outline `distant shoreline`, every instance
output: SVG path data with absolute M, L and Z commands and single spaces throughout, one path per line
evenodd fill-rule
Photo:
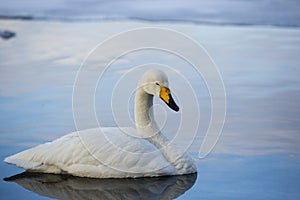
M 0 15 L 0 20 L 9 20 L 32 21 L 47 21 L 70 22 L 98 22 L 105 21 L 103 22 L 112 21 L 126 21 L 130 20 L 133 21 L 150 22 L 157 23 L 188 23 L 198 25 L 205 25 L 228 26 L 254 26 L 267 27 L 290 28 L 300 28 L 300 25 L 294 24 L 267 23 L 248 23 L 228 22 L 224 22 L 208 20 L 196 20 L 174 19 L 151 19 L 139 17 L 92 17 L 94 18 L 84 17 L 77 18 L 69 17 L 51 17 L 41 16 L 19 15 Z

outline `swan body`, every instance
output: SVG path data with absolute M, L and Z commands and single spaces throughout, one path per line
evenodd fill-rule
M 168 80 L 166 76 L 163 72 L 156 70 L 152 70 L 145 73 L 140 81 L 136 92 L 135 103 L 135 115 L 136 129 L 132 128 L 103 127 L 74 132 L 48 143 L 42 144 L 6 158 L 4 161 L 30 171 L 45 172 L 43 173 L 69 174 L 82 177 L 105 178 L 151 177 L 155 176 L 176 175 L 196 173 L 197 169 L 192 159 L 185 153 L 169 143 L 168 139 L 161 133 L 156 124 L 153 116 L 152 105 L 154 96 L 158 96 L 170 106 L 174 111 L 180 110 L 174 101 L 168 88 Z M 132 136 L 137 135 L 138 137 Z

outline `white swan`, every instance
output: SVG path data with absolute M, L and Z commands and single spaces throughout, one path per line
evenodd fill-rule
M 168 81 L 167 77 L 162 71 L 156 70 L 150 70 L 143 75 L 136 90 L 135 103 L 135 116 L 136 130 L 128 128 L 125 131 L 136 131 L 139 137 L 134 137 L 127 134 L 115 127 L 98 128 L 74 132 L 48 143 L 43 144 L 8 157 L 4 161 L 30 171 L 35 171 L 47 173 L 65 173 L 82 177 L 105 178 L 149 177 L 154 176 L 177 175 L 194 173 L 198 170 L 192 159 L 185 153 L 170 145 L 168 140 L 161 133 L 158 129 L 153 117 L 152 105 L 154 96 L 160 97 L 169 107 L 176 111 L 180 110 L 174 101 L 168 88 Z

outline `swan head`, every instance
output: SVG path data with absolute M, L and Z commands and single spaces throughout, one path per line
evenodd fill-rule
M 151 95 L 156 96 L 163 100 L 169 107 L 175 111 L 179 111 L 179 108 L 175 102 L 171 94 L 169 87 L 168 79 L 165 73 L 159 70 L 148 70 L 142 77 L 139 83 L 140 87 L 147 93 Z

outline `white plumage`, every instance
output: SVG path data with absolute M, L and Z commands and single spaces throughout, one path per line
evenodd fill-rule
M 145 73 L 140 82 L 136 92 L 135 105 L 135 118 L 137 129 L 129 128 L 122 128 L 122 132 L 119 128 L 113 127 L 97 128 L 74 132 L 48 143 L 42 144 L 9 157 L 5 158 L 5 162 L 18 166 L 30 171 L 34 171 L 59 174 L 65 173 L 83 177 L 104 178 L 150 177 L 155 176 L 174 175 L 195 173 L 197 169 L 191 158 L 183 152 L 170 145 L 168 140 L 162 134 L 158 129 L 153 117 L 152 108 L 153 96 L 158 96 L 168 104 L 173 109 L 178 111 L 178 108 L 169 92 L 167 76 L 162 72 L 157 70 L 152 70 Z M 137 135 L 141 137 L 137 138 L 130 135 Z M 125 132 L 135 133 L 129 135 Z

